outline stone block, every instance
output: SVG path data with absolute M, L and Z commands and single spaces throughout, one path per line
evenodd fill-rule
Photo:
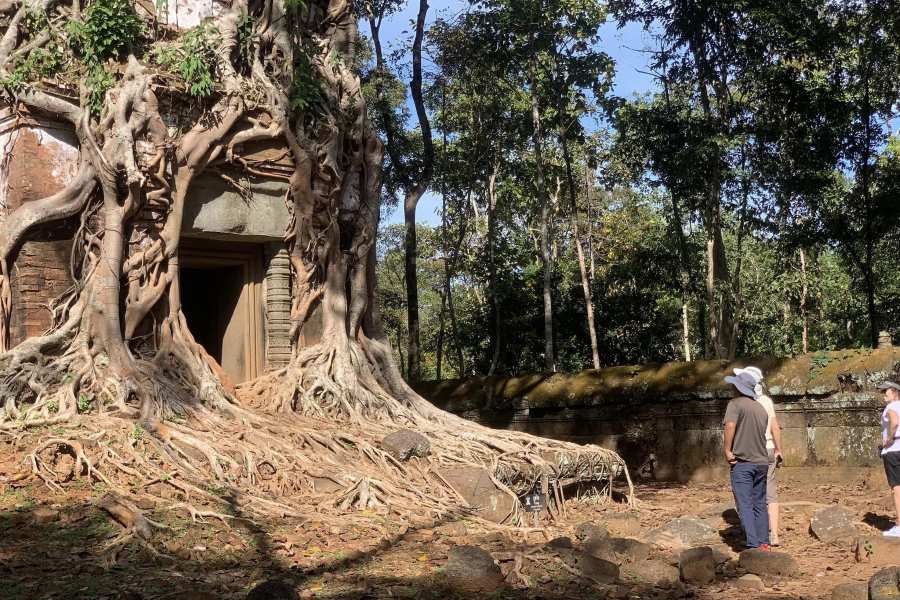
M 679 580 L 679 570 L 669 564 L 659 560 L 648 559 L 642 561 L 626 564 L 621 567 L 621 579 L 628 584 L 642 585 L 640 584 L 664 587 L 670 587 L 675 585 Z
M 735 587 L 745 589 L 761 590 L 765 589 L 765 584 L 759 576 L 751 573 L 752 574 L 746 574 L 736 579 L 734 582 Z
M 689 516 L 674 519 L 657 529 L 649 533 L 647 539 L 651 544 L 662 547 L 690 547 L 705 544 L 714 543 L 720 539 L 717 530 L 709 524 L 697 517 Z
M 450 550 L 445 571 L 448 582 L 451 586 L 466 592 L 477 593 L 493 593 L 502 586 L 504 581 L 500 568 L 488 552 L 475 546 L 456 546 Z
M 854 555 L 857 562 L 869 563 L 877 566 L 900 565 L 900 539 L 896 538 L 887 538 L 878 534 L 877 536 L 860 536 L 854 541 L 853 546 Z
M 483 468 L 471 466 L 458 466 L 441 469 L 440 474 L 466 501 L 476 512 L 481 517 L 493 522 L 499 523 L 505 521 L 513 510 L 515 500 L 498 488 L 492 481 L 488 472 Z
M 739 556 L 739 564 L 746 572 L 764 577 L 779 576 L 790 577 L 797 575 L 799 571 L 798 565 L 794 558 L 787 553 L 763 550 L 758 548 L 744 550 Z
M 575 527 L 575 537 L 579 540 L 586 540 L 590 538 L 599 538 L 608 537 L 609 533 L 605 525 L 588 522 L 582 522 Z
M 641 562 L 649 557 L 650 545 L 635 539 L 625 538 L 602 537 L 600 538 L 591 538 L 584 543 L 585 552 L 591 555 L 617 564 Z
M 619 577 L 620 571 L 618 565 L 612 562 L 592 555 L 584 552 L 580 552 L 573 550 L 558 548 L 555 551 L 566 564 L 571 568 L 577 571 L 586 578 L 601 584 L 610 584 L 615 582 Z
M 681 552 L 679 560 L 679 570 L 681 579 L 687 583 L 698 585 L 706 585 L 715 580 L 716 570 L 716 562 L 712 548 L 703 546 L 705 547 L 690 548 Z
M 868 587 L 867 583 L 857 583 L 844 583 L 837 586 L 832 590 L 831 600 L 869 600 Z
M 392 433 L 385 437 L 381 442 L 381 447 L 399 461 L 405 461 L 413 457 L 424 458 L 430 451 L 430 441 L 423 435 L 417 432 L 407 429 L 403 429 Z
M 853 514 L 848 510 L 838 505 L 832 505 L 818 510 L 813 514 L 810 523 L 810 531 L 822 542 L 832 542 L 840 540 L 852 540 L 857 533 L 853 523 Z
M 869 600 L 900 600 L 900 567 L 894 566 L 877 572 L 871 577 L 868 584 Z

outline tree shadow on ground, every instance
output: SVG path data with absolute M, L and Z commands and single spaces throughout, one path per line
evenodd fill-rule
M 63 598 L 67 600 L 185 600 L 244 599 L 255 584 L 268 579 L 280 579 L 307 596 L 336 599 L 413 598 L 484 598 L 518 600 L 533 599 L 606 598 L 607 590 L 576 573 L 557 566 L 552 559 L 533 564 L 528 576 L 532 587 L 505 587 L 489 592 L 474 592 L 456 587 L 442 571 L 447 560 L 439 558 L 411 568 L 399 562 L 393 576 L 391 568 L 380 562 L 377 569 L 371 568 L 381 555 L 418 531 L 414 527 L 385 538 L 371 549 L 329 559 L 313 567 L 303 568 L 290 564 L 278 553 L 282 549 L 267 523 L 256 523 L 242 515 L 236 498 L 231 497 L 229 528 L 194 524 L 182 517 L 165 523 L 167 529 L 155 531 L 149 545 L 160 555 L 133 541 L 113 553 L 109 546 L 124 530 L 90 500 L 75 502 L 49 510 L 44 506 L 27 505 L 0 514 L 0 599 Z M 665 599 L 679 597 L 676 590 L 629 585 L 630 597 Z M 247 547 L 231 548 L 238 532 L 247 542 Z M 431 523 L 429 529 L 442 524 Z

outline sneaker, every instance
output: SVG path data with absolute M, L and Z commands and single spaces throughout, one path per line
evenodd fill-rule
M 759 547 L 760 550 L 765 551 L 770 551 L 770 545 L 768 544 L 761 544 Z M 898 534 L 898 537 L 900 537 L 900 534 Z
M 896 537 L 900 538 L 900 526 L 895 525 L 895 526 L 888 530 L 883 532 L 883 536 L 888 537 Z

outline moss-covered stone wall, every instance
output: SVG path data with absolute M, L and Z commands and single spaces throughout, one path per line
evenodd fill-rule
M 565 440 L 595 443 L 620 451 L 638 477 L 659 480 L 719 480 L 727 471 L 721 452 L 722 418 L 733 389 L 722 381 L 736 367 L 756 365 L 764 371 L 784 432 L 786 474 L 806 476 L 827 473 L 840 479 L 881 463 L 876 447 L 880 435 L 879 416 L 881 396 L 873 390 L 878 383 L 900 373 L 900 348 L 887 347 L 876 350 L 852 350 L 814 353 L 787 359 L 760 358 L 731 361 L 695 361 L 589 370 L 574 375 L 538 374 L 515 377 L 476 377 L 459 380 L 419 383 L 416 390 L 440 407 L 491 426 L 509 428 Z

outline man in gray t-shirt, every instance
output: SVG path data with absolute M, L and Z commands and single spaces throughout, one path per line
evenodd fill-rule
M 724 421 L 724 455 L 731 467 L 731 483 L 737 509 L 746 537 L 747 548 L 763 547 L 767 549 L 769 544 L 768 519 L 766 500 L 766 487 L 768 464 L 765 436 L 768 422 L 768 414 L 763 406 L 750 397 L 754 395 L 755 378 L 741 369 L 736 369 L 734 377 L 726 377 L 725 381 L 735 386 L 737 394 L 727 405 Z

